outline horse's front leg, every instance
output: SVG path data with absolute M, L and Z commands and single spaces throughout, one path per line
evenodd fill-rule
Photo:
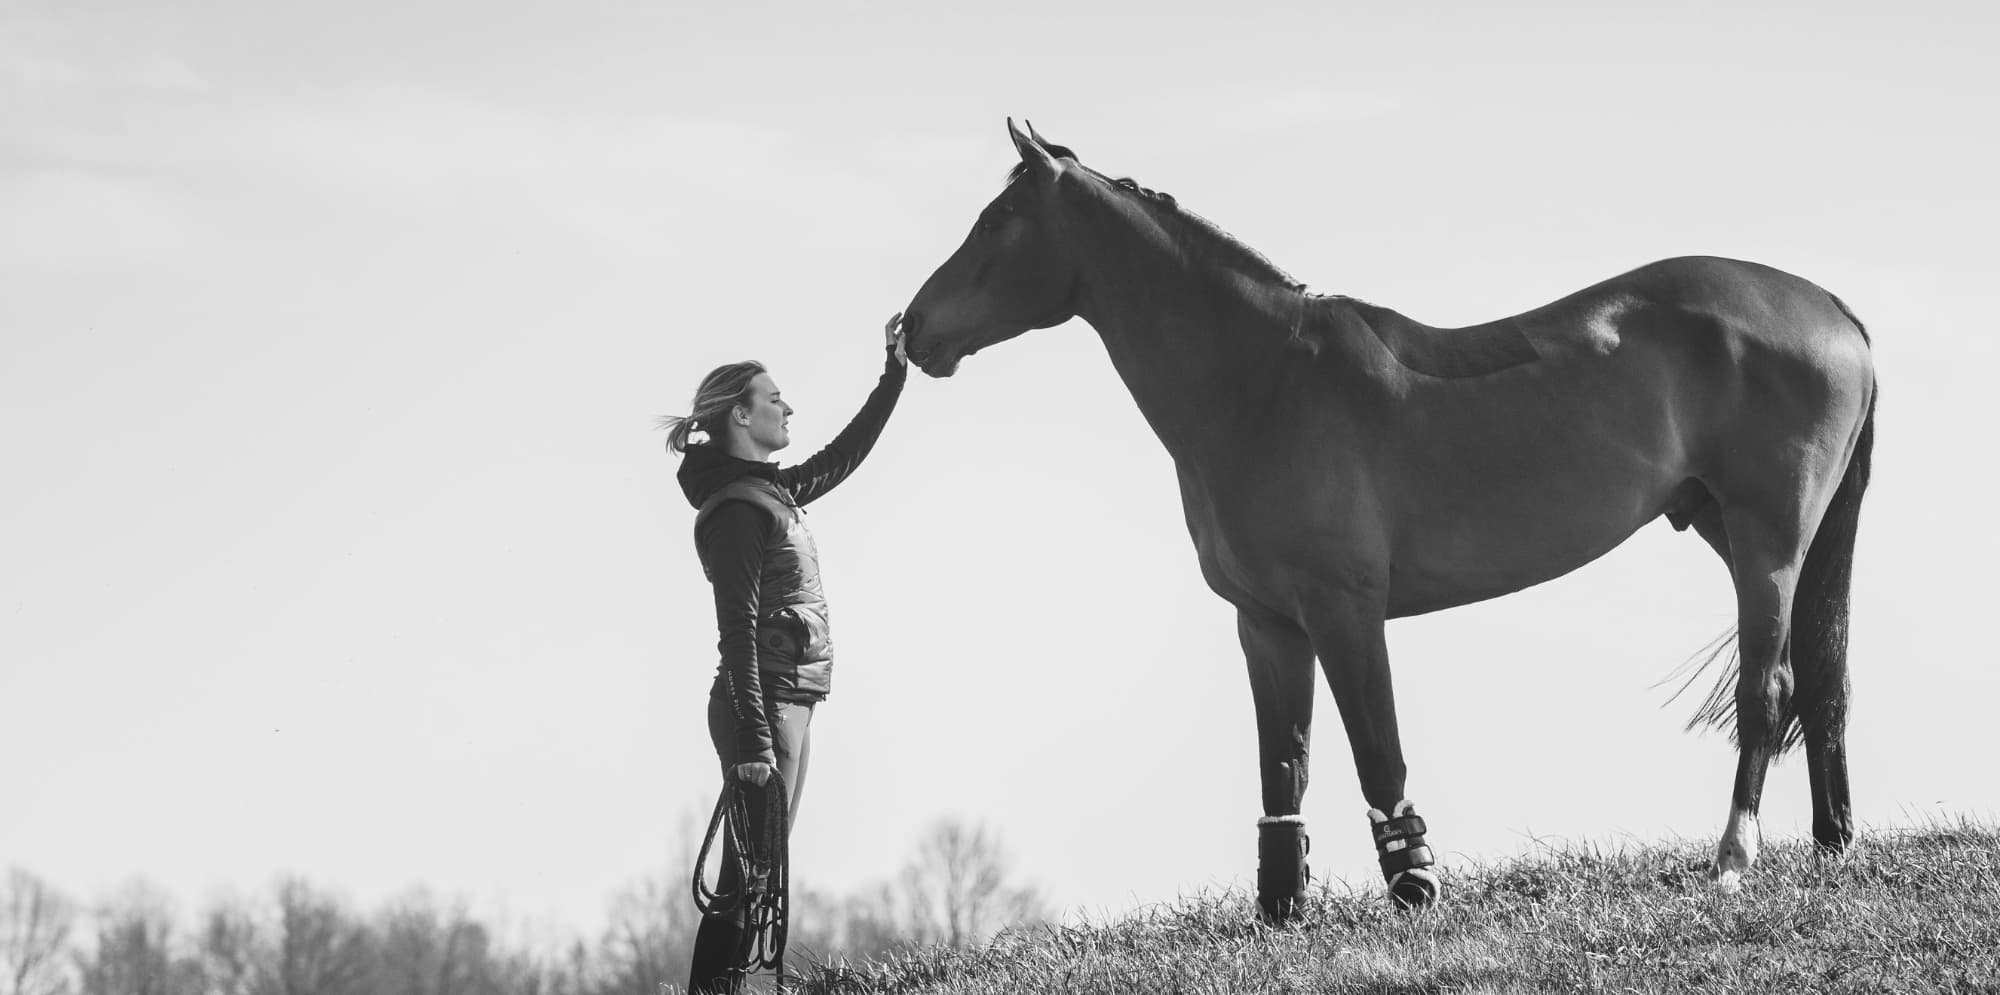
M 1263 814 L 1259 822 L 1258 900 L 1267 923 L 1282 924 L 1296 913 L 1310 875 L 1305 860 L 1308 844 L 1299 810 L 1308 780 L 1308 755 L 1314 691 L 1311 645 L 1304 631 L 1289 619 L 1266 613 L 1239 609 L 1238 629 L 1247 664 L 1257 719 Z
M 1432 869 L 1434 859 L 1425 837 L 1426 827 L 1405 796 L 1406 769 L 1400 742 L 1384 627 L 1386 606 L 1375 587 L 1365 585 L 1361 590 L 1338 592 L 1325 599 L 1321 613 L 1309 621 L 1310 637 L 1335 697 L 1348 736 L 1382 870 L 1393 902 L 1402 907 L 1421 907 L 1437 900 L 1440 882 Z

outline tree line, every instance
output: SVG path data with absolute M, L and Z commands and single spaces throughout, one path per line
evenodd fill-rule
M 127 887 L 115 897 L 86 906 L 25 869 L 12 868 L 0 883 L 0 995 L 660 995 L 684 984 L 698 916 L 688 893 L 695 841 L 683 833 L 673 871 L 637 880 L 613 897 L 607 924 L 596 937 L 510 939 L 458 903 L 415 891 L 366 913 L 302 878 L 282 878 L 259 898 L 217 901 L 190 920 L 176 914 L 169 898 L 144 884 Z M 790 962 L 868 960 L 915 945 L 975 946 L 1007 926 L 1046 921 L 1052 912 L 1040 889 L 1017 881 L 999 835 L 983 827 L 946 819 L 926 829 L 895 876 L 844 895 L 805 889 L 794 894 Z

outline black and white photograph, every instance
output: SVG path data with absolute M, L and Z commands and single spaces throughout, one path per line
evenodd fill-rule
M 2000 990 L 2000 670 L 1994 665 L 2000 370 L 1992 291 L 2000 275 L 2000 16 L 1961 2 L 1592 4 L 625 2 L 0 0 L 0 995 L 693 995 L 697 993 L 1948 992 Z

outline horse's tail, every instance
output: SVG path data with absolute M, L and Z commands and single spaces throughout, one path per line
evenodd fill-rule
M 1868 410 L 1844 475 L 1809 546 L 1794 599 L 1791 635 L 1791 659 L 1794 675 L 1791 715 L 1785 728 L 1782 749 L 1796 745 L 1804 737 L 1798 718 L 1813 713 L 1819 725 L 1837 736 L 1844 725 L 1849 688 L 1847 668 L 1850 593 L 1854 550 L 1861 504 L 1870 479 L 1874 430 L 1875 398 L 1871 390 Z

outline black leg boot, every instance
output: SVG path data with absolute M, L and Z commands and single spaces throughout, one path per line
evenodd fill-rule
M 1432 869 L 1435 860 L 1425 838 L 1426 825 L 1408 800 L 1398 802 L 1392 816 L 1372 808 L 1369 812 L 1372 833 L 1378 853 L 1378 860 L 1393 903 L 1400 909 L 1422 909 L 1437 901 L 1440 890 L 1438 878 Z
M 1310 874 L 1306 859 L 1310 844 L 1301 816 L 1268 816 L 1259 820 L 1258 897 L 1264 920 L 1271 925 L 1282 925 L 1292 919 L 1302 907 Z

